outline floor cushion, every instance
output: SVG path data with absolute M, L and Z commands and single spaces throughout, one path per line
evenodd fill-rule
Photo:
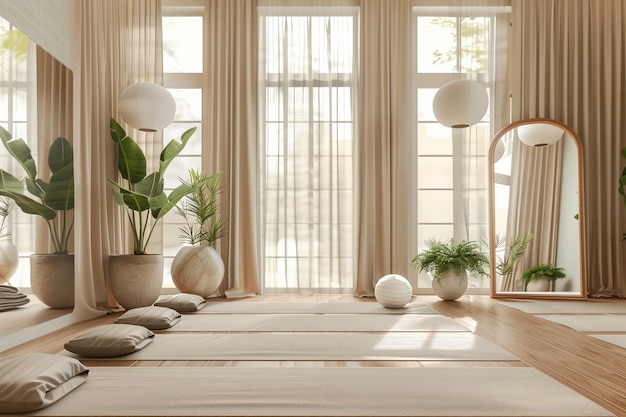
M 54 403 L 85 382 L 89 370 L 78 360 L 67 356 L 44 353 L 31 353 L 0 359 L 0 413 L 11 413 L 33 411 L 47 406 Z
M 87 357 L 111 357 L 120 356 L 134 352 L 143 348 L 153 341 L 154 335 L 152 331 L 142 326 L 127 324 L 108 324 L 95 327 L 72 339 L 65 344 L 65 349 L 76 354 Z
M 181 319 L 181 314 L 177 311 L 171 308 L 156 306 L 148 306 L 146 307 L 140 307 L 131 309 L 127 311 L 114 322 L 118 324 L 131 324 L 143 326 L 152 330 L 160 330 L 169 328 L 176 324 Z
M 155 304 L 155 306 L 167 307 L 175 310 L 179 312 L 193 312 L 201 309 L 206 305 L 206 300 L 202 297 L 200 295 L 184 293 L 180 293 L 160 298 Z

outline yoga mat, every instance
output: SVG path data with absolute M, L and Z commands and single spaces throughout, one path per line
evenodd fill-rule
M 127 355 L 105 359 L 110 360 L 297 360 L 462 360 L 517 361 L 515 356 L 483 338 L 467 332 L 426 332 L 404 333 L 399 332 L 380 334 L 358 333 L 348 334 L 334 333 L 299 334 L 287 333 L 196 334 L 157 334 L 153 342 L 141 350 Z M 80 357 L 63 350 L 62 353 L 74 357 Z
M 512 308 L 531 314 L 562 314 L 571 313 L 569 314 L 617 313 L 626 314 L 626 302 L 596 301 L 542 301 L 533 302 L 513 301 L 499 301 L 500 303 Z
M 626 315 L 593 315 L 572 314 L 568 315 L 537 315 L 535 316 L 558 324 L 566 326 L 578 331 L 591 332 L 626 331 Z
M 365 314 L 259 314 L 206 314 L 186 315 L 174 326 L 163 331 L 170 332 L 263 332 L 267 331 L 278 332 L 312 332 L 316 331 L 339 332 L 362 332 L 366 331 L 379 332 L 393 331 L 398 332 L 433 331 L 471 331 L 464 326 L 449 318 L 434 314 L 415 315 Z
M 32 414 L 40 416 L 192 416 L 196 415 L 217 416 L 462 416 L 612 416 L 609 412 L 572 390 L 532 368 L 218 368 L 146 368 L 92 367 L 85 383 L 55 404 Z
M 240 313 L 263 314 L 297 314 L 301 313 L 322 314 L 360 314 L 364 313 L 375 314 L 437 314 L 437 311 L 431 307 L 423 304 L 413 303 L 407 304 L 404 308 L 394 309 L 384 307 L 377 302 L 322 302 L 318 303 L 282 302 L 242 302 L 234 301 L 232 302 L 207 302 L 204 308 L 192 314 L 205 313 Z
M 624 334 L 613 334 L 609 335 L 589 335 L 600 340 L 602 340 L 622 348 L 626 348 L 626 335 Z

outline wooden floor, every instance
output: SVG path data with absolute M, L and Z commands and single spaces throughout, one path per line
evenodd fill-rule
M 581 333 L 505 306 L 490 297 L 481 295 L 467 295 L 454 302 L 444 302 L 435 297 L 427 296 L 417 296 L 416 301 L 430 305 L 443 315 L 454 319 L 463 324 L 477 334 L 493 342 L 518 357 L 520 361 L 495 362 L 395 361 L 156 361 L 84 361 L 87 366 L 270 366 L 294 367 L 299 366 L 340 366 L 344 367 L 385 366 L 407 367 L 486 366 L 531 366 L 549 375 L 604 407 L 619 417 L 626 417 L 626 350 Z M 29 352 L 59 353 L 66 341 L 91 327 L 112 322 L 118 317 L 119 313 L 84 322 L 77 323 L 25 344 L 0 352 L 0 357 Z M 262 296 L 238 301 L 243 302 L 278 301 L 309 302 L 376 302 L 372 299 L 363 299 L 350 296 Z M 33 315 L 24 314 L 24 325 L 33 325 Z M 15 312 L 11 317 L 13 328 L 18 325 L 20 318 Z M 50 319 L 60 315 L 58 310 L 49 309 Z M 39 321 L 45 318 L 46 313 L 40 312 L 36 315 Z M 0 315 L 0 319 L 5 323 L 4 316 Z M 602 302 L 594 299 L 588 302 Z

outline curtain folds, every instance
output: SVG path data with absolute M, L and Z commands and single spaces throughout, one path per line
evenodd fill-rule
M 257 25 L 256 0 L 207 0 L 206 13 L 208 35 L 205 52 L 208 56 L 205 67 L 207 93 L 204 108 L 205 131 L 203 165 L 209 172 L 224 171 L 221 180 L 222 190 L 220 197 L 221 210 L 228 223 L 228 232 L 218 243 L 218 250 L 225 261 L 226 271 L 220 292 L 230 297 L 258 294 L 260 290 L 259 284 L 258 221 L 256 210 L 258 206 L 257 197 Z
M 525 270 L 536 265 L 548 263 L 556 265 L 561 191 L 562 154 L 563 140 L 549 147 L 532 147 L 524 145 L 520 140 L 516 139 L 512 141 L 513 148 L 512 155 L 511 180 L 507 229 L 506 237 L 511 241 L 518 237 L 533 233 L 534 237 L 528 247 L 527 254 L 516 263 L 516 271 L 511 275 L 503 278 L 501 291 L 523 291 L 523 283 L 519 278 Z
M 117 109 L 117 98 L 125 87 L 137 81 L 160 82 L 162 74 L 161 31 L 161 0 L 97 0 L 88 2 L 74 1 L 75 42 L 74 67 L 74 97 L 75 211 L 75 245 L 78 249 L 75 266 L 76 286 L 76 299 L 75 312 L 85 318 L 99 314 L 109 305 L 117 305 L 107 288 L 105 280 L 108 256 L 117 253 L 132 253 L 132 247 L 126 217 L 114 201 L 106 179 L 117 177 L 114 142 L 110 139 L 109 120 L 112 116 L 122 124 Z M 154 160 L 161 148 L 162 138 L 158 135 L 134 136 L 143 145 L 148 161 Z M 136 133 L 131 129 L 126 129 L 130 136 Z
M 62 136 L 72 143 L 73 115 L 73 83 L 72 72 L 65 66 L 42 48 L 36 46 L 37 78 L 37 152 L 39 156 L 38 173 L 41 178 L 50 178 L 50 172 L 47 162 L 50 146 L 55 139 Z M 34 249 L 36 253 L 54 253 L 54 247 L 50 239 L 50 234 L 47 224 L 36 215 L 36 235 Z M 74 246 L 71 240 L 68 249 L 72 254 Z M 72 220 L 71 216 L 68 221 Z
M 583 143 L 585 178 L 585 194 L 587 271 L 589 295 L 595 297 L 626 297 L 626 245 L 619 242 L 626 228 L 626 212 L 617 190 L 617 183 L 623 164 L 619 151 L 626 145 L 626 120 L 623 116 L 626 109 L 626 63 L 623 45 L 626 44 L 626 4 L 621 0 L 512 0 L 513 11 L 512 76 L 513 120 L 540 117 L 549 117 L 563 122 L 575 130 Z
M 395 273 L 406 276 L 408 272 L 407 226 L 409 222 L 409 146 L 411 117 L 410 88 L 412 84 L 410 76 L 411 40 L 406 35 L 410 30 L 411 3 L 407 0 L 390 1 L 382 0 L 362 0 L 361 5 L 359 111 L 357 158 L 357 208 L 357 280 L 355 296 L 373 296 L 376 281 L 386 274 Z

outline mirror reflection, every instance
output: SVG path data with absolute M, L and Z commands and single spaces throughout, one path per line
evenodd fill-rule
M 582 148 L 577 135 L 566 125 L 550 119 L 534 119 L 514 123 L 501 130 L 493 140 L 490 150 L 490 240 L 492 287 L 492 296 L 549 297 L 586 297 L 582 200 Z

